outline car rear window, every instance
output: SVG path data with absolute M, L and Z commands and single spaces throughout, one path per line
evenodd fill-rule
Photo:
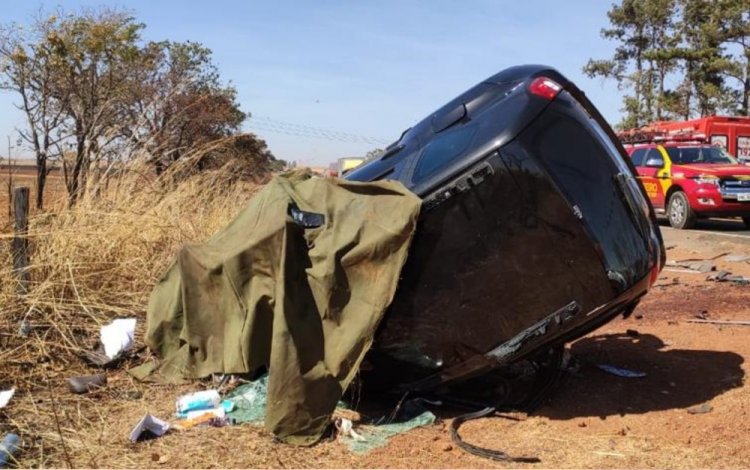
M 477 125 L 461 126 L 454 130 L 445 131 L 445 133 L 440 135 L 430 142 L 420 156 L 412 178 L 415 183 L 420 183 L 447 165 L 462 154 L 467 149 L 473 138 L 477 129 Z

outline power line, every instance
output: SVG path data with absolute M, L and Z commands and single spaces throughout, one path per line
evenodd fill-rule
M 304 138 L 311 138 L 348 143 L 363 143 L 373 145 L 386 145 L 390 141 L 383 139 L 335 130 L 305 125 L 278 120 L 272 118 L 267 116 L 252 116 L 248 121 L 248 127 L 252 129 Z

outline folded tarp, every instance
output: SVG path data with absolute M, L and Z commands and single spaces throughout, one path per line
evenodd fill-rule
M 204 244 L 184 246 L 150 297 L 145 343 L 162 358 L 155 368 L 143 367 L 132 372 L 143 379 L 151 372 L 167 380 L 204 377 L 212 373 L 248 373 L 265 366 L 269 371 L 268 398 L 265 427 L 280 439 L 296 444 L 312 444 L 320 438 L 340 397 L 353 378 L 371 344 L 376 327 L 392 299 L 416 224 L 421 200 L 396 181 L 362 183 L 297 175 L 275 177 L 224 230 Z

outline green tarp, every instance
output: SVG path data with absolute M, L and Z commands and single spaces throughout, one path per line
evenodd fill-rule
M 224 230 L 204 244 L 184 246 L 151 295 L 145 343 L 162 358 L 153 371 L 147 365 L 133 374 L 145 378 L 151 371 L 168 380 L 204 377 L 212 373 L 248 373 L 264 366 L 269 370 L 268 399 L 264 426 L 276 436 L 294 444 L 312 444 L 320 438 L 340 397 L 352 379 L 371 344 L 376 327 L 392 299 L 416 224 L 421 200 L 395 181 L 360 183 L 298 175 L 274 178 Z

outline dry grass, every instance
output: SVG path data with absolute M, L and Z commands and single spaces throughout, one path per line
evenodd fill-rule
M 119 176 L 114 177 L 97 198 L 85 197 L 73 209 L 61 209 L 33 215 L 30 222 L 31 265 L 29 269 L 32 281 L 28 294 L 19 296 L 12 269 L 8 225 L 0 238 L 0 390 L 13 386 L 18 389 L 11 405 L 0 412 L 0 435 L 13 430 L 23 436 L 24 448 L 20 463 L 24 466 L 130 466 L 127 455 L 101 460 L 111 449 L 110 437 L 121 439 L 135 422 L 128 417 L 112 420 L 112 414 L 135 403 L 153 405 L 153 395 L 161 391 L 171 398 L 160 402 L 169 405 L 176 389 L 144 388 L 120 372 L 110 374 L 111 388 L 85 398 L 64 393 L 67 377 L 95 373 L 78 359 L 77 354 L 94 346 L 101 325 L 116 317 L 137 317 L 141 331 L 145 322 L 145 310 L 150 289 L 183 243 L 203 241 L 225 225 L 242 208 L 268 175 L 261 172 L 254 181 L 239 180 L 229 171 L 220 169 L 191 175 L 191 159 L 157 179 L 147 167 L 135 164 Z M 18 332 L 23 321 L 32 327 L 28 337 L 21 337 Z M 104 400 L 115 406 L 96 406 Z M 136 406 L 135 415 L 142 414 L 141 406 Z

